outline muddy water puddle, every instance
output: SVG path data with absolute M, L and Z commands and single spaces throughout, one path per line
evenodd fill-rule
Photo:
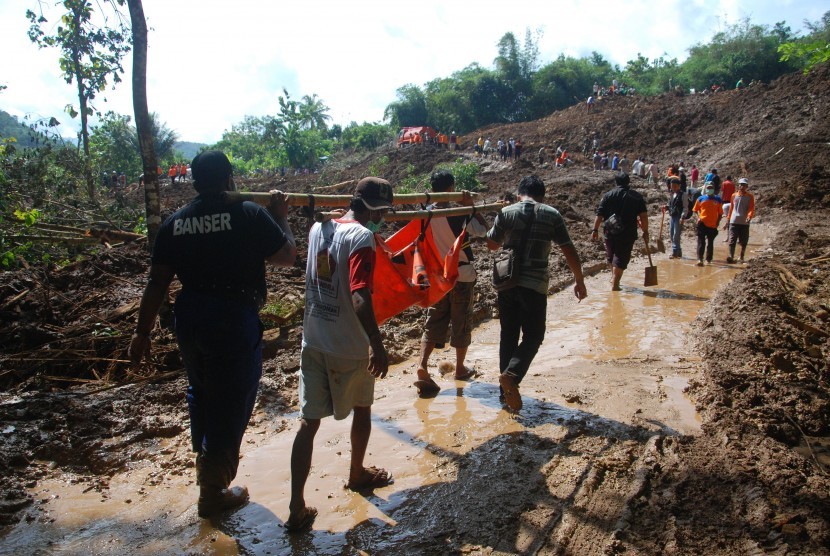
M 311 532 L 289 537 L 282 527 L 288 516 L 291 447 L 297 426 L 296 415 L 285 416 L 295 423 L 284 430 L 273 425 L 264 435 L 247 434 L 237 482 L 251 488 L 251 503 L 217 523 L 199 520 L 194 507 L 198 492 L 192 468 L 178 474 L 165 474 L 152 465 L 136 461 L 130 471 L 110 478 L 108 488 L 100 492 L 65 475 L 39 483 L 33 490 L 45 518 L 7 530 L 0 544 L 1 554 L 341 554 L 357 525 L 395 529 L 395 510 L 425 486 L 457 480 L 458 461 L 498 436 L 538 429 L 566 429 L 582 422 L 611 438 L 622 428 L 636 427 L 662 434 L 695 434 L 701 426 L 693 405 L 684 392 L 689 380 L 697 375 L 700 363 L 691 340 L 691 322 L 717 289 L 733 278 L 741 267 L 720 262 L 700 268 L 692 258 L 673 260 L 657 255 L 658 287 L 642 288 L 644 266 L 632 265 L 624 275 L 622 292 L 610 292 L 607 272 L 587 280 L 589 297 L 578 304 L 569 291 L 549 297 L 546 339 L 520 389 L 525 407 L 518 419 L 506 413 L 498 402 L 498 322 L 489 322 L 476 330 L 466 360 L 480 375 L 468 383 L 439 376 L 438 363 L 455 360 L 452 350 L 435 351 L 430 370 L 443 389 L 435 399 L 419 399 L 412 385 L 416 362 L 409 361 L 391 368 L 389 378 L 377 383 L 372 436 L 365 462 L 392 470 L 396 483 L 364 496 L 344 489 L 350 458 L 349 421 L 324 420 L 316 439 L 313 466 L 306 488 L 306 501 L 321 511 Z M 762 249 L 763 235 L 754 229 L 750 251 Z M 472 498 L 487 484 L 470 482 L 466 493 Z M 726 247 L 718 241 L 715 260 L 724 261 Z M 693 253 L 693 245 L 685 245 L 688 254 Z

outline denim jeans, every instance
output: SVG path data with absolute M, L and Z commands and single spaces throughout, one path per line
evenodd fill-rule
M 262 327 L 256 308 L 235 301 L 184 291 L 178 296 L 175 306 L 175 328 L 179 346 L 189 381 L 187 397 L 191 423 L 192 447 L 213 468 L 219 470 L 227 486 L 236 475 L 242 439 L 253 409 L 262 369 Z
M 527 373 L 530 365 L 543 341 L 546 327 L 546 313 L 547 295 L 521 286 L 498 293 L 499 318 L 501 326 L 499 356 L 500 372 L 514 376 L 519 384 Z
M 672 247 L 672 255 L 678 257 L 682 256 L 681 242 L 683 226 L 680 222 L 680 216 L 671 216 L 670 221 L 670 236 Z

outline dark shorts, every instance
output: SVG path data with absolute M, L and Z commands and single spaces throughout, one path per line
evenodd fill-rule
M 611 235 L 605 234 L 604 238 L 606 253 L 606 261 L 616 267 L 625 270 L 629 264 L 636 237 L 625 236 L 621 235 Z

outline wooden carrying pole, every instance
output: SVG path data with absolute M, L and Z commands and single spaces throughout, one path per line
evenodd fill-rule
M 472 214 L 476 212 L 499 210 L 508 204 L 507 202 L 497 202 L 492 204 L 447 208 L 443 209 L 427 210 L 388 212 L 384 215 L 384 221 L 398 221 L 421 220 L 431 218 L 439 218 L 451 216 L 459 216 Z M 314 215 L 315 221 L 320 222 L 339 217 L 344 214 L 341 212 L 319 212 Z
M 393 198 L 393 205 L 412 204 L 438 202 L 461 201 L 465 193 L 475 199 L 479 197 L 479 193 L 459 191 L 453 192 L 402 194 L 395 194 Z M 326 195 L 295 193 L 285 193 L 288 199 L 289 206 L 309 206 L 312 197 L 315 206 L 336 207 L 348 207 L 353 195 Z M 241 192 L 229 191 L 224 194 L 227 202 L 251 201 L 266 207 L 270 204 L 271 192 Z

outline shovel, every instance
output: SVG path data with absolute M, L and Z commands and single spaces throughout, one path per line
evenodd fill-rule
M 649 262 L 649 266 L 645 270 L 644 287 L 652 286 L 656 286 L 658 283 L 657 271 L 657 267 L 653 265 L 652 260 L 650 254 L 650 248 L 647 242 L 646 245 L 646 250 L 648 257 Z
M 664 224 L 665 212 L 666 212 L 665 207 L 663 207 L 660 228 L 659 233 L 656 245 L 657 245 L 657 250 L 661 252 L 665 252 L 666 250 L 662 237 L 663 228 Z M 656 285 L 656 280 L 655 283 Z

